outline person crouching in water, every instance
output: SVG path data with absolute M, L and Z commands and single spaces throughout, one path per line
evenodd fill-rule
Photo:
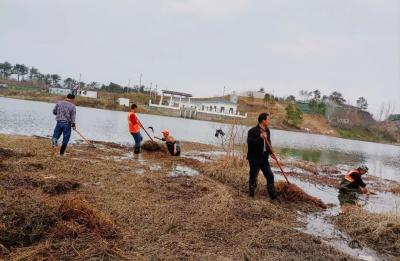
M 134 148 L 134 152 L 135 154 L 139 154 L 140 153 L 141 143 L 143 139 L 143 138 L 140 132 L 140 124 L 138 119 L 136 115 L 137 107 L 136 103 L 131 105 L 131 110 L 128 114 L 128 125 L 129 131 L 132 136 L 134 139 L 135 143 Z
M 275 190 L 274 181 L 274 176 L 268 161 L 270 155 L 274 157 L 269 147 L 266 143 L 267 141 L 271 144 L 269 125 L 269 113 L 261 113 L 258 118 L 258 125 L 257 125 L 249 130 L 247 139 L 248 149 L 247 158 L 249 162 L 250 169 L 249 176 L 249 193 L 250 197 L 254 197 L 257 184 L 257 177 L 260 170 L 262 171 L 267 181 L 267 191 L 271 200 L 276 199 L 278 195 Z
M 343 178 L 340 184 L 339 194 L 338 198 L 341 205 L 348 204 L 356 204 L 359 192 L 360 193 L 369 195 L 370 193 L 366 187 L 366 184 L 362 181 L 362 176 L 368 172 L 368 166 L 363 165 L 355 169 L 350 170 Z
M 176 141 L 174 137 L 171 136 L 168 130 L 163 130 L 162 132 L 163 138 L 153 137 L 155 138 L 163 141 L 167 143 L 166 144 L 167 149 L 172 156 L 180 156 L 181 150 L 179 141 Z
M 59 138 L 63 135 L 62 144 L 60 150 L 60 156 L 64 155 L 66 149 L 71 136 L 71 128 L 75 130 L 76 128 L 75 122 L 76 114 L 76 107 L 74 103 L 75 95 L 69 93 L 65 99 L 57 102 L 53 110 L 53 114 L 57 117 L 56 118 L 57 123 L 54 130 L 52 138 L 53 156 L 55 156 L 57 152 L 57 145 Z

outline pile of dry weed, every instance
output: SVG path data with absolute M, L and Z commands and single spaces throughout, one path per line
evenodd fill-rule
M 141 146 L 142 149 L 148 151 L 152 152 L 157 151 L 162 151 L 163 145 L 159 143 L 154 141 L 148 140 L 144 142 Z
M 319 199 L 315 197 L 311 196 L 302 190 L 301 188 L 294 184 L 289 184 L 285 181 L 279 181 L 275 183 L 276 190 L 284 200 L 292 202 L 302 202 L 312 204 L 318 207 L 323 208 L 327 208 L 326 204 L 325 204 Z
M 248 167 L 245 165 L 240 166 L 232 164 L 232 161 L 225 159 L 215 160 L 212 164 L 203 164 L 202 169 L 202 173 L 210 177 L 234 188 L 244 193 L 248 193 Z M 294 184 L 289 185 L 285 182 L 278 181 L 275 185 L 277 191 L 281 193 L 281 198 L 291 204 L 305 204 L 321 208 L 326 208 L 327 206 L 319 199 L 309 195 L 300 188 Z M 258 177 L 258 189 L 257 194 L 266 195 L 265 185 L 266 183 L 264 177 Z M 307 211 L 311 210 L 306 206 L 298 206 Z

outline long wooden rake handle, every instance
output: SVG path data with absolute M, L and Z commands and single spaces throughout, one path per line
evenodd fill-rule
M 74 131 L 79 134 L 79 135 L 84 141 L 90 145 L 94 146 L 93 143 L 86 139 L 80 132 L 80 130 L 79 132 L 76 128 Z
M 288 184 L 290 184 L 289 180 L 288 179 L 287 175 L 284 171 L 278 159 L 275 154 L 271 145 L 266 138 L 265 141 L 264 139 L 266 145 L 268 146 L 270 150 L 272 155 L 273 155 L 273 158 L 277 164 L 282 173 Z
M 142 124 L 141 121 L 137 118 L 138 123 L 140 126 L 145 132 L 150 139 L 150 140 L 154 142 L 153 138 L 152 138 Z

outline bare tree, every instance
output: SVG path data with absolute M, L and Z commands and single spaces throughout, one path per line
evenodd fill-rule
M 300 98 L 302 101 L 306 101 L 306 102 L 312 97 L 313 93 L 313 92 L 305 90 L 302 90 L 298 93 L 300 94 Z
M 382 102 L 378 110 L 376 115 L 376 119 L 380 121 L 386 120 L 392 113 L 393 115 L 394 109 L 395 111 L 395 106 L 392 102 L 388 101 L 386 102 Z

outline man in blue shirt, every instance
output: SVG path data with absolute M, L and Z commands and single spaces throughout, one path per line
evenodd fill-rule
M 71 94 L 68 94 L 66 99 L 60 101 L 54 106 L 53 113 L 56 117 L 57 124 L 54 130 L 52 138 L 53 154 L 55 156 L 57 149 L 57 143 L 62 134 L 63 136 L 62 144 L 60 150 L 60 156 L 63 156 L 67 147 L 71 134 L 71 128 L 75 130 L 76 126 L 75 124 L 76 112 L 76 107 L 74 103 L 75 95 Z

